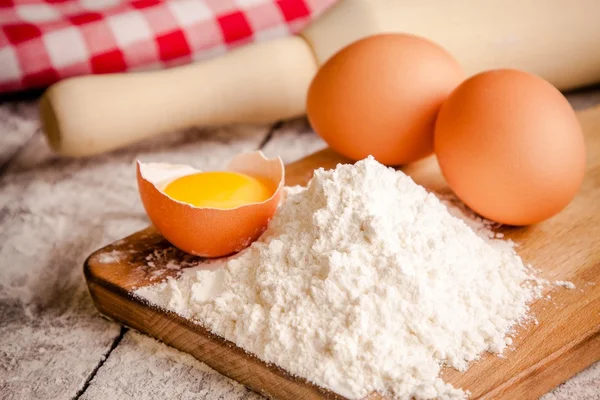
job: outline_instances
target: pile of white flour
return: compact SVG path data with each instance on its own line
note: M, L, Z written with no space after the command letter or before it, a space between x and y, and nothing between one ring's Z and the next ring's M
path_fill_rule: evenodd
M502 240L481 238L461 220L451 215L439 200L402 173L387 168L370 158L353 165L339 165L334 171L317 170L308 187L291 189L263 236L245 251L223 262L222 268L212 271L195 268L186 270L179 278L136 291L139 296L200 323L262 359L277 364L290 372L354 400L375 390L398 399L464 398L467 394L445 383L439 376L441 365L445 364L463 370L484 351L500 353L512 342L508 335L512 327L526 317L529 303L540 295L540 289L512 247Z

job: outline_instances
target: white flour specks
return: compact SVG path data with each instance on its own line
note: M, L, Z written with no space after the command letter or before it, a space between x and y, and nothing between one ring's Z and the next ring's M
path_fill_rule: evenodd
M105 264L112 264L118 262L122 259L123 255L120 251L116 250L113 250L113 251L105 253L100 254L97 261L100 263Z
M572 290L576 288L576 285L569 281L560 281L560 280L554 282L554 285L566 288Z

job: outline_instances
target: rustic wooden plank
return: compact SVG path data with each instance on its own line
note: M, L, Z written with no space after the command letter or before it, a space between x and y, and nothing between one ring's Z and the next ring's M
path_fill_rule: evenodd
M465 374L452 370L445 371L444 379L458 387L470 390L474 398L514 398L533 399L600 358L600 286L596 284L600 274L600 108L580 114L588 148L588 171L581 191L568 208L549 221L527 228L504 228L503 233L521 244L518 250L523 258L540 269L542 277L552 280L572 280L579 290L552 289L551 294L554 303L542 299L531 308L539 323L523 327L506 359L486 355ZM170 247L150 228L93 254L88 261L86 272L92 295L101 312L158 338L204 361L209 365L256 390L261 390L276 398L289 399L301 397L314 399L337 398L335 394L315 388L312 384L286 375L279 369L247 355L233 344L208 333L204 328L172 313L165 312L132 296L131 289L154 282L152 271L145 269L145 258L154 247ZM288 183L305 183L310 177L315 166L331 167L343 159L326 149L287 167ZM433 157L404 169L415 181L432 190L447 190ZM180 262L182 254L175 251L163 251L157 263ZM102 256L115 251L126 256L116 262L102 262Z
M0 106L0 175L11 159L25 143L33 137L39 127L37 120L37 103L34 101L23 102L5 103Z
M191 356L173 349L153 339L135 332L129 332L104 364L81 399L89 400L128 399L229 400L257 400L263 398L234 381L211 369Z
M85 292L77 265L85 252L104 240L75 239L68 231L69 225L77 225L78 221L69 222L67 207L61 207L55 193L54 200L48 183L43 181L51 175L39 170L40 178L24 179L10 172L10 168L27 158L22 156L29 149L48 155L38 137L15 156L6 157L11 161L0 180L0 239L2 243L0 250L0 340L0 391L4 399L45 398L72 398L110 347L119 330L118 326L94 318L94 309ZM29 139L40 125L31 114L36 111L34 106L8 103L1 106L3 138L11 138L12 144L5 148L14 150ZM85 235L99 234L98 229ZM60 172L51 176L61 179ZM20 113L24 106L27 110L25 114Z
M239 152L254 150L267 134L268 126L239 126L181 132L109 154L81 160L61 158L50 151L41 135L34 137L10 162L0 180L0 322L0 398L5 399L72 399L85 386L85 382L99 365L119 337L120 329L118 325L99 318L88 293L81 269L84 258L92 250L145 226L148 222L138 197L133 160L138 157L147 159L190 163L202 168L217 168L223 166L231 156ZM28 114L17 124L4 124L2 135L18 136L19 132L35 131L40 124ZM0 106L0 116L12 114L14 107L9 104ZM213 389L219 391L217 380Z

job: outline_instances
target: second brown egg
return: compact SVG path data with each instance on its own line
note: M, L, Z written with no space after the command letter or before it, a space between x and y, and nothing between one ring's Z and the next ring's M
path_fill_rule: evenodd
M527 225L537 223L549 218L565 208L575 196L583 180L586 162L586 150L581 127L575 113L566 98L554 87L540 77L521 71L506 69L483 72L464 81L449 97L438 115L435 132L435 150L441 170L450 187L462 201L479 214L490 220L511 225Z

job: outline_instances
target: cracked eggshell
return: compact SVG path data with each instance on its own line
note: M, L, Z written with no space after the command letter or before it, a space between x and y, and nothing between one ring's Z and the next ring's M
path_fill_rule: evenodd
M178 165L162 163L145 163L137 162L137 180L141 199L147 214L155 228L172 244L178 248L193 255L208 257L221 257L240 251L247 247L263 233L279 204L284 183L284 166L281 158L267 159L261 151L241 154L232 159L226 170L264 178L272 182L276 190L270 198L260 203L252 203L231 209L200 208L171 198L162 191L168 184L177 178L202 171L186 165Z

